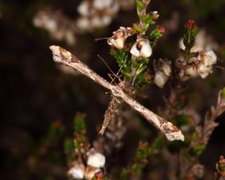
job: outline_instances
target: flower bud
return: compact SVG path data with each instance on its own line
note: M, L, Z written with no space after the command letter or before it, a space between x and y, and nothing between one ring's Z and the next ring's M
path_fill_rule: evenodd
M153 11L152 14L152 18L155 22L159 17L158 11Z
M197 25L195 21L196 20L188 20L187 24L184 26L188 29L193 29L197 27Z

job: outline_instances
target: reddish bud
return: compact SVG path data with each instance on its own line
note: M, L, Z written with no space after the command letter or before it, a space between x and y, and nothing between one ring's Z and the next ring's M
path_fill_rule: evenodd
M188 21L185 27L189 29L195 29L193 28L197 27L197 25L195 21L196 20L188 20Z
M96 175L94 176L96 180L103 180L104 176L104 172L102 170L100 171L94 174Z
M158 32L159 31L161 35L165 33L165 27L161 26L159 26L158 28Z

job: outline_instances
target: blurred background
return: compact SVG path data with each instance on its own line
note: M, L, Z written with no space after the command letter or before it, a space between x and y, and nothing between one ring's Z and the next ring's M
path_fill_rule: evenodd
M65 1L55 0L19 0L0 0L0 100L1 104L0 113L0 154L1 158L0 179L66 179L67 165L63 146L65 138L73 135L73 118L77 112L86 113L87 125L87 130L90 141L94 140L97 135L96 127L101 125L104 113L108 105L109 97L106 90L84 77L74 75L70 70L58 68L53 61L49 46L54 44L59 45L71 51L96 72L108 80L112 80L108 76L109 71L106 66L96 55L100 55L115 73L118 69L116 62L110 55L108 46L105 38L110 37L113 31L122 26L131 26L137 19L133 0L123 0L124 4L119 4L116 10L111 13L108 21L104 27L87 27L79 21L82 13L77 12L81 0L69 0ZM185 22L189 19L195 19L200 28L205 30L210 40L215 44L218 57L218 65L213 74L205 80L198 78L187 83L191 94L197 99L194 105L201 115L212 105L216 104L217 93L225 84L224 64L225 54L225 0L172 0L152 0L149 10L156 10L160 13L159 23L166 28L165 36L161 38L153 54L153 58L168 58L175 61L178 53L178 43L183 34ZM206 149L201 158L203 163L213 172L218 156L225 153L225 113L216 120L220 123L215 130ZM158 106L162 104L163 95L166 95L166 89L162 90L153 85L144 92L150 97L151 101L146 101L145 105L156 112ZM53 27L46 25L44 21L54 21ZM138 144L135 138L133 144ZM132 149L131 145L126 150Z

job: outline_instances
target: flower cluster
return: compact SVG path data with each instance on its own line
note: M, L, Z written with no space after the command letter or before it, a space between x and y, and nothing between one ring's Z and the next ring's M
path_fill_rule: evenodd
M165 28L161 26L155 26L150 29L151 25L155 24L160 14L156 11L152 11L147 14L147 8L151 0L136 0L137 8L137 13L139 18L139 22L134 23L132 27L120 27L118 30L114 31L112 37L108 38L107 42L111 47L111 53L116 60L119 65L120 70L124 77L126 81L132 82L132 86L141 87L145 85L150 82L150 75L148 67L150 63L150 58L153 52L153 48L156 44L159 38L161 38L165 31ZM159 86L163 86L167 80L169 75L163 73L163 70L159 76L160 71L156 76L157 82L161 81Z
M75 42L75 27L73 23L68 19L59 11L54 11L51 9L47 9L49 8L39 11L33 19L33 23L35 27L41 28L47 30L52 38L60 41L63 40L65 40L68 44L73 45Z
M182 57L178 58L177 61L177 67L181 68L180 69L179 75L180 79L184 81L189 79L192 78L199 76L202 78L206 78L212 71L213 65L216 64L217 60L217 57L215 53L211 50L209 51L203 51L198 53L197 56L195 56L187 60L186 60Z
M166 83L171 75L171 62L169 61L164 61L160 59L159 62L160 60L160 65L157 69L154 77L154 82L158 87L163 88Z
M125 44L126 39L131 36L137 33L136 32L134 29L134 28L129 27L125 28L126 27L120 27L119 29L113 32L113 36L109 38L108 38L107 42L111 47L119 49L123 49ZM152 48L148 39L142 38L137 38L135 43L134 43L130 49L130 53L136 58L147 58L151 56L152 52Z
M81 2L81 3L78 7L78 11L81 16L77 21L77 24L78 28L84 31L91 31L95 29L105 27L110 24L114 16L115 16L119 9L119 4L114 0L95 0L91 1L87 0L85 0Z
M81 161L80 163L78 162L74 163L70 168L68 172L68 174L74 178L75 179L85 179L83 178L90 180L94 177L96 173L100 172L103 170L100 168L104 168L106 159L104 155L98 152L93 149L92 149L87 153L87 157L86 166Z
M182 51L182 52L179 56L176 61L176 64L179 70L179 76L180 80L185 81L191 78L197 77L199 76L202 78L206 78L212 71L213 65L217 63L217 57L213 50L213 46L211 42L207 41L207 39L204 31L200 31L198 34L198 28L194 20L189 20L185 27L186 28L186 32L183 39L180 40L179 44Z
M96 173L103 172L104 174L104 168L106 161L106 160L105 156L101 153L103 151L99 148L90 148L90 144L87 139L86 129L86 125L84 119L84 115L82 114L78 114L75 116L74 123L74 129L75 133L74 135L74 139L68 140L66 144L65 145L66 151L65 151L68 155L72 156L71 157L68 161L69 166L68 175L75 179L85 179L90 180L94 178Z

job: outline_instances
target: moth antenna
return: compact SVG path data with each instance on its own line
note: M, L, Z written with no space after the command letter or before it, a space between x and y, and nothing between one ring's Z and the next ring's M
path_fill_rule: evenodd
M213 66L216 68L224 71L225 69L225 67L220 66L216 65L218 66Z
M110 75L111 77L110 78L114 81L115 79L116 78L112 79L111 76L112 78L111 74L116 77L119 81L122 81L117 74L115 74L111 68L109 66L105 60L99 55L96 56L104 63L111 73Z
M101 38L95 38L96 43L98 41L109 39L108 38L110 37L103 37Z

